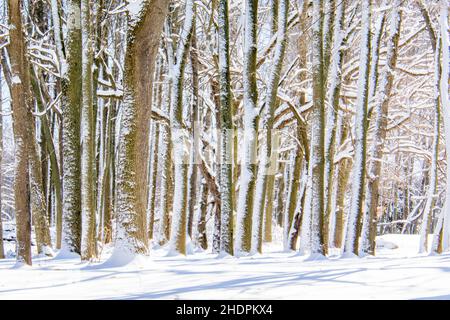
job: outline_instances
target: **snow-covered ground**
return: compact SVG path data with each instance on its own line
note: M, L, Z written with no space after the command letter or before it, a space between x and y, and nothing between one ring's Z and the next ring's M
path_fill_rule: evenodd
M142 258L126 266L114 268L102 266L101 262L88 264L72 258L60 259L45 257L35 257L33 267L15 266L14 258L0 260L0 299L450 299L450 254L435 256L417 255L418 237L411 235L384 235L377 240L383 247L378 249L378 257L352 258L342 258L334 257L324 260L311 260L293 253L281 252L278 245L265 246L265 254L243 258L220 258L210 253L197 253L187 256L167 257L165 249L153 250L150 258ZM105 260L109 254L103 253Z

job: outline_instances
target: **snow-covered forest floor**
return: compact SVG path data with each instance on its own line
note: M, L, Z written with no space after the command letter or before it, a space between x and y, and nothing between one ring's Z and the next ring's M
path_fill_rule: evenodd
M103 264L110 254L108 249L104 250L101 261L97 263L80 263L79 258L64 258L34 257L32 267L25 266L17 267L15 260L11 258L0 261L0 299L450 299L450 254L431 256L417 255L418 235L384 235L377 238L378 248L377 257L351 258L340 258L333 256L325 260L312 260L294 253L280 252L281 244L277 243L264 247L264 254L241 258L222 258L210 253L198 252L186 256L168 257L165 248L153 249L150 257L137 259L127 266L115 267Z

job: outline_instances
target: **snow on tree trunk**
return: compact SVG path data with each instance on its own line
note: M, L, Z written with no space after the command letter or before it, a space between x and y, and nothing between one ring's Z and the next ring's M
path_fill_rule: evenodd
M449 73L449 65L450 61L449 52L450 45L449 41L448 24L448 7L449 5L447 0L441 0L440 5L440 17L439 21L441 45L441 62L442 71L440 75L440 91L439 93L441 102L442 114L444 129L446 150L450 150L450 105L448 89ZM432 251L441 253L442 252L448 250L449 246L450 208L450 152L446 151L446 158L447 161L446 172L445 201L438 220L432 245Z
M429 184L426 195L426 201L420 228L419 249L419 253L427 252L428 248L428 235L431 231L433 207L434 207L437 188L437 166L439 158L440 130L441 114L441 107L439 91L440 89L440 81L442 69L440 62L440 46L436 41L436 35L428 11L422 2L418 1L419 7L426 23L429 36L432 48L434 51L434 63L434 83L435 89L434 106L435 110L433 126L434 127L432 149L432 154L431 165L429 171Z
M345 221L344 217L345 209L345 198L347 187L347 182L349 177L351 165L350 159L341 159L338 164L338 168L337 168L334 195L335 200L333 200L334 206L331 212L335 212L334 219L334 228L332 229L334 232L334 247L340 249L342 246L345 228ZM349 132L348 124L344 120L344 115L341 110L338 114L338 130L336 134L336 141L338 141L340 146L345 141Z
M267 185L268 175L275 175L275 163L271 163L272 155L276 140L276 133L273 129L274 116L277 99L278 85L280 80L284 57L287 44L287 35L286 31L287 25L287 16L289 7L289 3L285 0L279 0L278 15L278 21L277 42L273 61L273 65L270 76L264 109L264 113L262 121L263 137L261 142L260 161L258 168L258 176L256 185L255 200L253 212L252 241L252 252L262 252L262 234Z
M193 229L195 208L197 203L197 195L199 182L198 173L198 166L201 160L199 154L201 129L200 116L199 89L199 68L197 40L196 32L194 31L192 36L191 45L192 49L190 53L192 72L192 129L191 133L192 141L192 155L191 173L189 181L190 182L189 189L188 226L188 234L191 239L193 239ZM196 30L196 23L194 19L194 25L193 29Z
M344 250L344 254L354 254L358 255L359 239L362 225L363 205L365 183L366 167L367 115L369 92L370 51L371 41L370 30L371 8L371 0L363 0L362 5L360 58L359 71L358 88L355 121L354 125L355 129L355 154L352 172L352 195L348 217L348 223Z
M143 164L148 162L149 125L151 110L151 99L153 72L160 38L169 3L163 0L129 2L128 9L128 30L124 72L124 92L117 162L116 193L117 228L116 245L115 250L111 258L111 263L123 264L128 262L137 254L148 254L148 238L146 230L147 166Z
M232 106L230 70L229 63L230 59L229 52L229 32L228 9L228 0L220 0L218 10L218 45L219 67L220 101L220 113L221 117L220 130L220 175L219 173L220 180L221 200L220 204L221 208L221 222L220 251L228 254L233 255L233 225L234 197L232 186L233 181L232 170L233 161L232 157L233 139Z
M161 184L160 195L161 202L158 215L158 224L156 228L157 232L155 240L159 245L163 245L169 241L170 235L170 212L172 211L173 199L173 170L171 151L171 131L168 125L162 125L160 129L160 144L162 180ZM168 80L163 86L163 94L162 109L165 113L169 113L170 109L170 102L172 83L170 76ZM168 45L167 60L169 67L172 65L172 57L171 46Z
M197 235L196 242L202 249L206 250L208 246L207 236L206 229L206 220L208 205L208 194L209 194L207 185L204 180L201 185L201 190L200 194L201 194L199 206L200 206L200 215L197 224Z
M327 249L324 245L324 183L324 143L325 133L324 129L325 123L324 111L325 105L324 95L325 85L323 53L323 31L324 9L323 0L313 2L313 15L316 19L313 25L312 56L313 106L311 124L311 159L310 163L311 167L311 254L318 254L320 255L327 254Z
M300 254L304 255L311 252L312 242L311 244L312 221L312 208L311 204L313 200L312 197L312 190L311 186L312 180L311 175L312 177L312 165L310 160L307 170L308 170L306 177L305 194L305 206L302 219L301 226L300 242L299 251Z
M243 123L244 127L242 152L241 157L241 173L239 181L239 195L237 212L235 254L238 255L249 253L251 249L252 225L252 216L254 204L254 197L256 178L256 132L258 131L257 114L257 105L258 97L256 77L257 35L257 20L258 0L246 0L245 15L244 48L244 69L243 73L244 95L244 116Z
M381 161L383 154L383 148L386 132L388 109L394 80L394 76L397 60L398 42L399 44L401 22L402 18L401 8L401 0L396 0L390 18L390 32L387 44L386 63L380 83L380 90L376 96L375 106L373 110L374 116L374 124L373 141L369 153L369 161L367 191L365 197L365 211L361 237L361 248L364 253L375 255L375 240L377 228L377 214L381 168ZM370 86L375 87L374 83Z
M63 76L62 81L62 154L64 155L62 163L63 185L63 215L62 238L62 248L63 252L81 253L81 175L80 138L80 116L82 91L80 79L82 70L81 59L81 4L80 0L69 0L67 3L67 40L66 49L67 71Z
M91 15L90 4L88 0L82 0L81 7L82 54L82 106L81 113L81 198L82 220L82 230L81 259L88 260L93 258L97 255L96 242L96 219L95 204L94 181L94 147L95 143L93 93L93 77L92 73L93 57L93 47L91 31Z
M173 209L170 240L170 249L173 254L177 253L186 254L187 202L188 189L187 184L189 156L186 151L185 141L187 134L183 126L183 84L186 59L189 52L190 41L192 36L195 16L195 4L193 0L187 0L186 5L184 23L178 45L176 56L176 63L173 67L172 74L172 91L170 111L170 117L172 132L172 140L174 163L174 186Z
M302 168L297 166L301 165L296 162L294 166L294 174L293 179L296 179L296 172L302 173L301 178L298 178L299 182L295 184L297 184L297 191L300 186L300 189L297 196L295 196L295 200L288 204L293 210L293 215L290 227L287 244L287 248L285 243L285 249L296 250L297 241L305 210L306 190L307 185L309 178L307 174L308 170L307 171L309 160L305 156L305 163ZM303 157L302 153L300 151L300 155L296 155L296 161L298 156ZM291 200L293 196L294 198L294 193L291 191ZM293 206L295 202L295 208ZM296 200L299 199L299 201Z
M342 75L341 68L344 55L344 31L345 15L346 1L342 1L337 7L334 19L333 37L334 41L330 58L331 66L329 78L330 84L327 95L328 107L326 111L325 151L324 193L325 211L325 220L324 226L327 231L332 213L332 199L333 189L334 167L334 160L336 133L337 118L336 114L339 106ZM328 246L328 236L325 236L325 245Z
M151 182L150 191L148 209L149 213L148 232L148 236L150 240L153 239L153 234L155 217L156 201L156 187L158 170L159 162L159 148L160 126L158 122L154 122L154 135L152 135L153 144L154 148L152 155L151 164L151 169L150 176L151 174L150 184Z
M60 177L60 166L56 155L55 144L52 138L49 122L46 116L42 116L40 119L41 133L43 135L42 140L45 140L45 146L42 146L47 150L41 150L42 156L44 157L48 157L50 161L50 172L51 184L49 184L49 188L54 187L54 208L56 219L56 248L61 249L61 238L62 216L62 189ZM42 112L45 108L41 93L37 79L36 71L32 67L31 72L32 74L30 78L32 90L36 98L36 107L38 112ZM39 170L36 166L34 169L37 176L36 181L41 181L39 176L44 174L44 172ZM42 208L44 214L47 214L47 208ZM45 232L46 238L50 239L50 234ZM33 161L39 165L39 158ZM48 208L51 210L51 203L47 203ZM43 193L44 186L42 185L41 189ZM42 197L38 196L38 199L45 199ZM40 205L36 202L40 207L46 203ZM49 197L50 201L53 198ZM39 190L39 183L38 186L38 190ZM49 223L44 221L44 223Z
M31 114L31 112L28 112L26 122L32 124L30 142L28 146L29 152L30 188L30 192L31 208L33 223L35 227L35 231L38 253L43 253L51 255L51 251L49 251L52 245L51 242L47 211L47 207L45 194L42 182L43 180L41 162L38 153L38 147L34 138L35 137L34 128L34 119Z
M11 73L13 80L10 87L11 99L11 108L13 112L13 123L15 146L15 163L14 194L17 240L16 244L17 262L32 265L31 244L31 228L30 205L29 194L30 196L29 168L28 153L29 149L28 145L32 142L33 137L30 130L33 124L26 125L26 122L28 118L27 113L32 111L31 96L29 90L29 84L25 44L24 36L22 32L21 9L21 1L8 1L8 10L10 27L10 42L8 47L11 69Z

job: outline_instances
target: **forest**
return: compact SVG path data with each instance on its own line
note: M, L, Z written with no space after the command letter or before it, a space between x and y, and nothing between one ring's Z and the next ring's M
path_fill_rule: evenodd
M445 256L450 247L450 117L449 83L450 50L448 0L19 0L0 1L0 257L18 266L67 258L90 265L124 266L139 257L163 256L161 261L205 254L227 259L270 256L271 249L315 260L374 257L388 245L382 236L409 238L416 256Z

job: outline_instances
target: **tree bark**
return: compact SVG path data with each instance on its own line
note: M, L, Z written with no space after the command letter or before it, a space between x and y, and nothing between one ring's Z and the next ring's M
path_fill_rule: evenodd
M153 72L161 33L169 2L164 0L143 1L138 17L129 15L127 42L127 49L125 58L124 79L124 95L122 109L122 117L117 164L118 169L116 182L117 210L117 227L116 250L129 256L148 253L148 235L146 231L147 179L147 165L141 166L148 162L149 125L151 110L151 99Z
M363 207L366 173L366 154L367 132L367 117L369 93L369 80L371 48L370 22L371 16L371 0L364 0L362 4L360 59L358 85L358 100L356 105L355 128L355 155L352 174L353 178L352 187L352 195L348 220L348 226L346 236L346 242L344 252L359 255L359 237L361 233L363 216Z
M324 140L325 136L324 125L325 120L324 113L325 109L324 96L325 84L323 54L323 25L324 15L323 0L313 2L314 10L314 16L317 17L313 27L313 91L313 105L311 131L312 136L311 143L311 159L310 163L311 167L311 223L311 253L316 254L327 254L327 247L325 243L325 234L328 230L324 230L324 154Z
M94 166L95 162L95 141L93 91L93 47L94 45L92 37L91 26L92 21L91 17L90 0L82 0L81 7L82 56L82 87L81 132L81 189L82 227L82 247L81 256L82 260L89 260L97 256L96 234L95 181L95 170Z
M67 6L68 10L67 17L67 45L66 50L67 70L62 66L63 77L62 82L62 142L63 208L62 248L70 252L81 254L81 170L80 135L80 117L82 90L81 83L82 66L81 61L81 0L68 0Z
M29 154L30 146L34 138L31 129L32 125L26 121L29 119L28 113L32 112L32 104L31 95L29 91L29 76L28 72L24 34L22 30L21 11L22 0L8 0L9 23L12 27L10 29L10 42L8 48L10 60L12 79L10 91L11 93L11 105L13 113L13 125L15 144L15 166L14 193L17 237L16 242L17 257L16 258L19 263L32 264L31 247L30 185L30 177Z
M368 171L368 185L365 199L366 203L366 216L363 222L362 238L361 243L363 252L373 255L375 255L375 243L377 220L377 214L381 168L381 161L383 154L383 146L386 135L388 108L394 80L394 71L396 66L398 45L400 36L400 31L402 15L400 10L401 2L396 0L391 16L391 28L389 38L387 44L386 65L380 85L379 102L374 106L375 124L373 138L373 143L369 152L370 161Z
M229 51L229 32L228 9L228 0L220 0L218 10L219 23L218 38L219 74L220 96L220 140L220 175L219 173L221 198L220 207L221 212L220 251L233 255L233 222L234 196L232 188L233 184L233 161L232 157L233 147L233 137L232 106L230 68L229 64L230 60Z
M171 250L175 253L186 254L187 205L187 185L189 157L184 150L185 146L185 135L183 121L183 88L184 72L192 36L195 16L195 4L193 0L188 0L186 3L185 19L177 49L176 62L173 69L171 105L170 108L170 116L172 135L172 142L174 157L174 179L175 183L174 187L173 208L170 239L171 243Z
M235 248L235 254L249 253L251 249L252 235L252 216L254 205L254 196L256 180L256 151L256 144L258 128L258 121L256 112L258 97L256 77L257 39L257 22L258 0L246 0L245 28L244 69L243 75L244 79L244 147L245 156L242 160L241 168L239 196L237 212L237 224Z
M252 252L262 252L263 221L267 188L268 176L273 176L276 172L276 164L272 162L274 155L273 153L278 151L274 148L278 135L273 129L274 116L277 103L277 96L282 67L287 44L287 19L289 6L289 2L285 0L279 0L278 17L278 23L277 44L275 50L275 54L268 87L268 93L266 97L264 113L262 124L264 139L263 137L260 159L259 170L256 189L256 196L253 215L255 220L253 229Z

